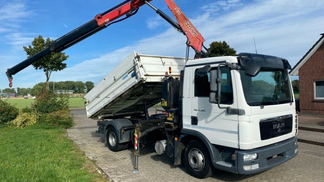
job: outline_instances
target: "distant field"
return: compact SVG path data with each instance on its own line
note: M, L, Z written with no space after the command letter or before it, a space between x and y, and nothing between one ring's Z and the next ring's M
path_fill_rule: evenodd
M16 98L11 98L9 99L2 99L2 100L7 102L15 106L15 107L20 108L30 107L33 102L34 104L34 99L30 99ZM69 98L69 107L72 108L77 108L84 107L84 105L85 99L81 98Z
M21 98L23 99L17 98L12 98L8 99L2 99L0 100L5 101L18 108L21 108L30 107L31 105L34 101L34 99L25 99Z

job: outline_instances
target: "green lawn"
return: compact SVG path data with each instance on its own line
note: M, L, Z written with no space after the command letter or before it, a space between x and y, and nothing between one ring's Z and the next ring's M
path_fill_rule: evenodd
M7 102L13 105L18 108L22 108L29 107L34 101L34 99L24 99L18 98L20 99L15 98L12 98L8 99L2 99L2 100ZM80 108L85 107L84 105L85 99L84 99L80 97L76 98L69 98L69 107L72 108Z
M76 181L107 181L107 179L97 173L93 163L87 160L85 156L77 149L71 140L69 140L64 129L41 124L37 124L23 129L0 126L0 181L13 181L17 182L22 181Z
M16 99L2 99L2 100L7 102L10 103L10 104L16 106L14 107L21 108L30 107L30 106L34 101L34 99L18 99L14 98Z
M87 99L79 98L69 98L69 107L72 108L76 108L85 107L84 103L86 100Z

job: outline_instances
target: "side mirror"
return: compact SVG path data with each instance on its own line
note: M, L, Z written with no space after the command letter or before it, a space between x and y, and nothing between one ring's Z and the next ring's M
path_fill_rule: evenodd
M210 91L215 92L217 92L217 72L219 71L215 70L211 70L210 73Z
M221 97L220 92L221 94L221 74L220 67L217 68L219 69L210 70L210 91L211 91L209 95L209 102L212 103L219 104Z

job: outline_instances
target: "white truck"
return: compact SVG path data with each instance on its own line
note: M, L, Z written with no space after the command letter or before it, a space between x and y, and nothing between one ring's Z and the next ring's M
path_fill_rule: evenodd
M290 66L287 60L271 56L256 54L242 53L237 56L214 57L192 60L185 63L185 58L179 58L143 55L134 52L122 62L85 96L87 100L86 108L88 117L98 119L99 132L105 135L106 142L110 150L117 151L127 148L134 142L134 132L136 124L140 126L139 144L146 144L155 142L155 149L158 154L166 153L170 158L174 159L174 165L184 164L191 175L200 178L204 178L210 175L212 167L240 174L251 174L266 170L290 159L297 155L297 116L295 110L294 97L287 70ZM166 113L148 116L148 108L160 102Z
M287 60L278 57L256 54L242 53L237 56L231 56L204 58L203 45L204 39L179 8L172 0L164 0L179 23L174 21L164 13L150 4L150 0L126 0L103 13L96 15L95 18L52 42L42 50L6 71L9 81L9 86L12 86L13 75L47 55L61 51L100 31L113 24L135 15L141 6L147 4L176 29L187 37L187 45L186 58L177 58L158 56L150 56L133 53L128 57L113 71L85 96L87 100L87 115L91 118L100 118L98 131L105 135L109 149L113 151L119 151L134 143L135 163L134 172L138 172L138 155L142 144L154 143L157 154L165 153L174 160L175 165L184 164L190 174L198 178L204 178L210 175L212 167L240 174L251 174L266 170L290 159L297 155L297 116L295 110L294 97L291 84L287 70L290 66ZM148 116L148 108L160 102L165 113ZM202 58L188 61L189 57L189 47L193 48L196 53L195 58Z

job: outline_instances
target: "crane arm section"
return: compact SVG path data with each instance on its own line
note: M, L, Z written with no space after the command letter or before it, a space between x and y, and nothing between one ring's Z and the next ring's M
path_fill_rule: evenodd
M181 28L187 38L187 44L193 48L196 52L197 53L201 53L202 49L203 42L205 41L201 34L189 20L176 4L175 4L173 0L165 0L166 3L178 22L179 22Z

